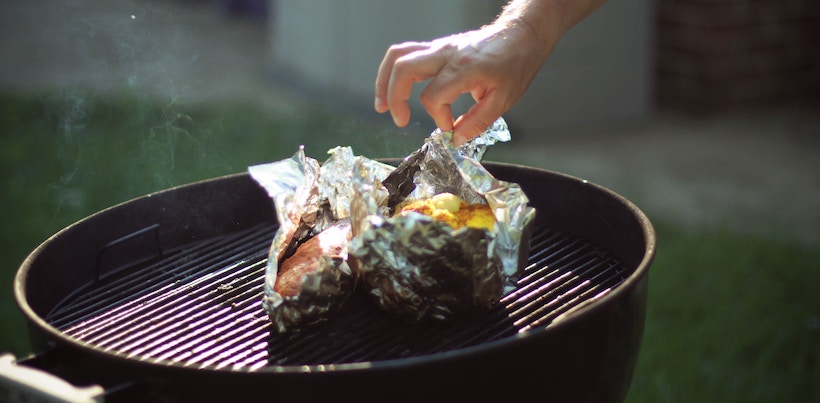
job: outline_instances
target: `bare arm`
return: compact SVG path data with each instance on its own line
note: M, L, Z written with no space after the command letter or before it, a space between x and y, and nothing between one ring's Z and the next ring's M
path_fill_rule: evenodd
M560 38L567 30L600 7L606 0L512 0L492 23L479 29L425 42L408 42L390 46L379 68L375 88L375 109L381 113L390 111L396 125L402 127L408 124L410 117L409 101L414 83L431 79L420 95L421 102L438 127L446 131L453 130L455 144L460 144L483 132L492 122L512 107L523 95ZM465 114L453 120L451 105L462 93L470 93L476 102Z

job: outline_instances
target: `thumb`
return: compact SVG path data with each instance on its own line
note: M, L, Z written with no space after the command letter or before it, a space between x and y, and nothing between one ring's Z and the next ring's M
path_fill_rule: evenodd
M453 142L457 147L481 134L489 128L501 115L504 112L502 107L490 96L485 97L471 107L466 113L462 115L455 121L453 129Z

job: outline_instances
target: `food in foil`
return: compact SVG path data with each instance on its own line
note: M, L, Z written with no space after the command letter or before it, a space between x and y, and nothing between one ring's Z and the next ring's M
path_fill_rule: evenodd
M518 184L497 180L480 163L487 146L511 139L506 124L500 119L484 133L460 147L453 146L450 132L433 131L420 149L408 156L396 167L354 155L349 147L338 147L330 151L331 157L323 164L306 157L302 148L290 159L248 168L251 176L265 188L274 201L280 226L271 245L266 273L264 307L278 332L297 330L325 319L343 304L355 283L383 309L416 320L433 319L444 320L478 309L485 309L495 305L502 295L513 288L527 257L530 228L536 214Z
M499 256L492 251L487 231L473 228L464 228L455 232L447 224L419 214L414 214L385 220L355 239L359 242L350 252L358 258L359 275L376 304L386 311L396 313L417 321L428 319L445 320L477 310L493 307L504 292L505 278Z
M418 321L427 319L446 320L469 312L494 306L505 292L512 290L526 261L529 247L529 235L536 212L519 185L499 180L486 170L479 161L488 146L496 142L509 140L509 132L503 119L499 119L488 131L461 147L454 147L450 132L434 131L421 148L409 156L379 185L361 180L358 195L351 206L354 237L349 246L349 254L357 259L354 271L375 302L384 310L397 313Z
M493 230L495 219L492 211L488 205L479 203L472 204L468 204L457 196L451 193L446 192L434 196L428 199L416 200L408 200L397 206L397 214L402 215L406 215L413 212L429 216L435 220L443 222L447 224L454 229L459 229L465 227L477 228L489 230Z
M273 289L277 293L283 297L293 297L301 293L303 285L309 276L319 271L321 267L332 267L336 264L343 265L347 260L347 245L351 237L350 224L349 218L336 222L328 228L298 246L293 254L281 263Z
M360 157L355 157L349 147L338 147L329 151L330 158L320 165L317 160L307 157L301 147L292 157L276 162L248 167L249 174L265 189L273 200L279 225L270 248L265 275L263 306L277 332L297 331L327 319L330 314L342 307L352 291L353 281L347 248L352 233L349 208L354 189L350 184L353 166ZM369 160L361 163L361 169L368 169L373 181L383 180L395 167Z

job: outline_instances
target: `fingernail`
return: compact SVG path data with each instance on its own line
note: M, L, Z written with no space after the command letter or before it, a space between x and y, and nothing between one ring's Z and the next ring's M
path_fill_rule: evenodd
M374 103L374 108L379 112L383 112L385 105L385 104L384 100L378 97L376 97Z
M466 138L465 140L462 136L460 136L459 132L458 132L454 130L453 133L452 139L455 146L458 147L465 143Z

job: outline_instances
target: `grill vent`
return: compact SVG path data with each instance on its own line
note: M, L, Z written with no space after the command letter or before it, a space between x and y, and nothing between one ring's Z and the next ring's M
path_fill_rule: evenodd
M354 293L343 310L326 323L298 333L281 335L273 332L261 305L265 267L269 245L276 228L270 225L261 226L202 241L165 254L151 263L145 263L105 278L73 295L46 317L51 324L68 335L104 350L113 351L133 358L183 366L252 371L271 365L313 365L385 360L432 354L494 341L536 328L548 326L558 318L598 298L620 284L630 274L614 256L583 240L542 227L536 228L532 236L528 265L515 290L504 296L495 309L444 323L412 324L382 312L361 293Z

